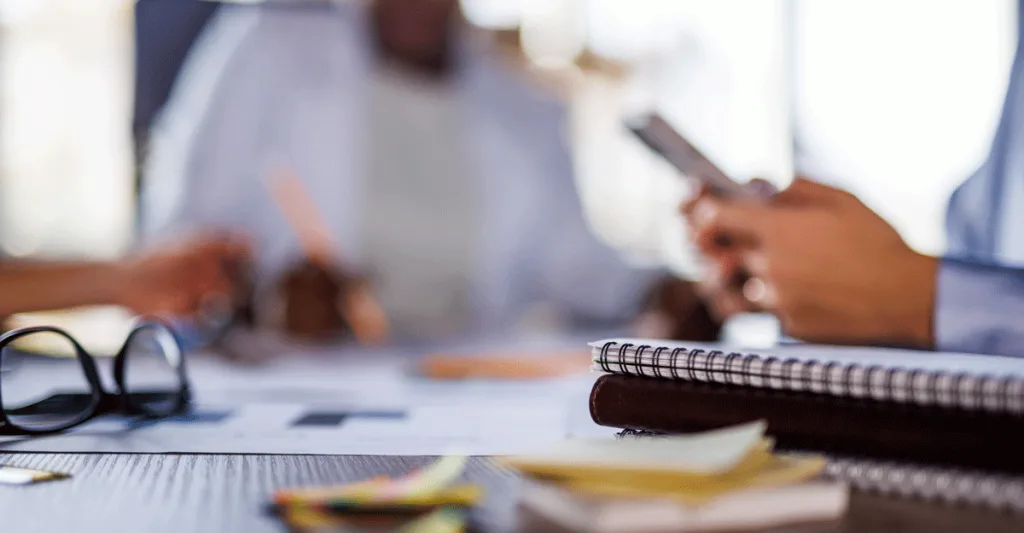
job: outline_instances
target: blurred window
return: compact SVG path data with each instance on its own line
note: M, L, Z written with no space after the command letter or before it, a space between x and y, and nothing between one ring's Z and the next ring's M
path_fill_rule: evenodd
M686 273L694 270L692 255L683 245L683 231L673 209L685 189L666 166L649 155L618 126L620 117L638 104L654 103L730 172L744 179L760 174L784 185L792 171L792 122L808 155L889 219L919 249L935 253L943 248L942 218L949 193L982 160L994 128L1016 39L1016 1L1007 0L518 0L462 0L468 16L482 27L505 28L522 24L522 50L540 66L554 69L581 52L625 64L627 75L576 75L572 100L581 194L595 229L609 241L652 261L668 261ZM14 255L113 255L124 249L130 239L133 213L130 123L132 46L131 0L1 0L0 5L0 249Z
M794 11L798 132L812 157L844 179L847 186L893 223L913 246L925 252L942 252L945 243L943 222L948 196L982 161L987 154L1002 104L1017 38L1016 16L1017 2L1010 0L799 0Z
M622 62L630 73L624 80L584 75L576 90L581 190L595 228L609 241L651 258L667 260L686 273L695 268L692 254L681 245L682 231L674 215L675 203L684 190L672 174L617 127L618 118L634 104L655 104L727 170L742 180L758 175L785 185L793 174L793 131L797 132L802 155L829 178L856 193L891 222L917 250L940 254L944 245L943 217L949 194L982 161L995 128L1016 41L1016 2L1012 0L672 0L546 0L548 14L573 9L586 23L586 49L593 54ZM557 24L537 22L532 1L462 0L483 24L534 23L556 33ZM527 31L523 36L544 42L543 37ZM516 20L511 5L527 13ZM549 45L551 51L572 49Z
M132 217L132 163L130 134L131 56L131 0L1 0L0 5L0 247L5 255L113 256L123 249L129 239Z

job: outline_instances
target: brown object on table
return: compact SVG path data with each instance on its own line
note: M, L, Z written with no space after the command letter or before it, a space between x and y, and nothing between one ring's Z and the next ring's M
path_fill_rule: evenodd
M302 339L317 341L327 341L336 340L350 331L339 304L347 283L344 276L307 261L303 261L288 271L280 281L284 307L283 329L290 335Z
M368 284L361 278L343 273L340 269L327 267L313 261L303 261L287 272L281 282L284 304L284 329L289 335L302 339L320 342L330 342L351 333L360 343L375 344L385 341L389 332L387 318L370 291Z
M770 433L780 448L818 451L833 454L984 469L1006 472L1024 472L1024 423L1016 416L837 397L812 393L780 391L687 381L607 375L598 379L592 390L590 401L591 416L597 424L610 427L673 433L709 430L761 419L768 421Z

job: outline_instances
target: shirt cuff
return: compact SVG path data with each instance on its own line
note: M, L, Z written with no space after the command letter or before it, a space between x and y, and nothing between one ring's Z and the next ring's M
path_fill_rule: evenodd
M937 279L934 324L935 348L944 351L1024 356L1024 270L968 262L952 259L943 259L940 263Z

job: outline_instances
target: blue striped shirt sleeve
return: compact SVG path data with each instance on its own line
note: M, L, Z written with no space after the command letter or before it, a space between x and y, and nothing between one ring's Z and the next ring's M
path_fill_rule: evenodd
M935 348L944 351L992 354L1024 357L1024 269L1019 269L948 259L941 260L937 280L934 324Z

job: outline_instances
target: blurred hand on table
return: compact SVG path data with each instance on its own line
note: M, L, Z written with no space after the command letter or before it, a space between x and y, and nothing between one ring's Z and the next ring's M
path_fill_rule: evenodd
M125 260L115 268L117 302L139 314L156 314L182 316L196 315L211 305L234 306L251 254L250 247L244 239L233 235L220 235L187 238L142 252Z
M893 228L852 194L798 177L789 188L766 201L717 198L703 192L682 206L696 244L710 261L713 270L703 287L719 313L729 314L745 310L768 310L777 315L786 334L805 340L830 343L893 344L919 347L930 347L937 260L912 251ZM729 283L742 271L750 274L741 289Z
M712 317L721 324L735 315L743 313L764 311L743 295L744 284L749 278L749 274L743 266L739 248L719 245L711 256L711 260L705 263L703 274L699 282L695 284L695 291L704 301ZM777 194L777 189L769 182L760 178L753 178L745 187L752 191L754 197L767 197ZM681 208L684 214L689 214L699 200L713 197L706 189L699 189L694 197L682 204ZM721 242L728 242L728 236L718 237Z

